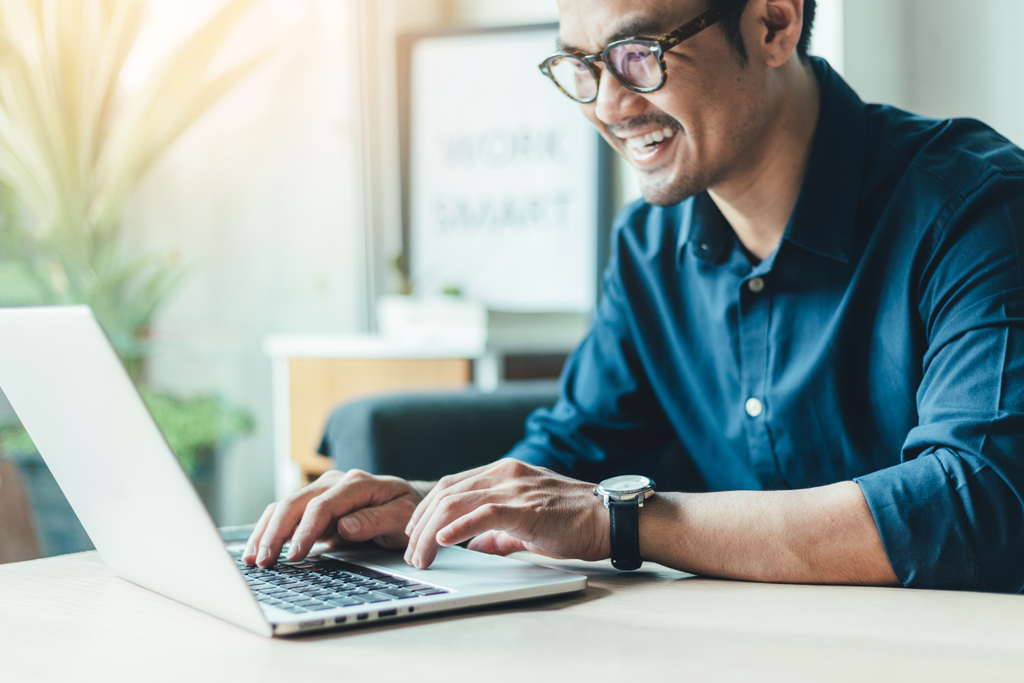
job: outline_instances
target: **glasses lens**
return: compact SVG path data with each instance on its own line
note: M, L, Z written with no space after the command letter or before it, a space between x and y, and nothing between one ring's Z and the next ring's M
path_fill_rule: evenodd
M562 90L572 98L578 101L585 102L595 98L597 91L597 83L589 67L582 61L576 58L568 56L553 56L547 62L548 71Z
M625 43L615 47L609 51L607 58L609 68L623 81L630 86L641 89L657 88L662 82L662 73L658 59L648 46L635 43Z

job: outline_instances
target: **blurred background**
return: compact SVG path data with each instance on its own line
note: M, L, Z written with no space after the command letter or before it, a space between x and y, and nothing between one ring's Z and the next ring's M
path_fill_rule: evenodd
M102 216L86 211L80 221L41 216L40 204L24 201L17 186L4 179L4 242L0 243L0 304L99 302L97 290L80 290L54 220L82 230L109 230L116 295L107 318L100 316L213 516L220 526L252 522L276 495L317 475L316 449L329 406L343 399L389 389L375 379L342 391L323 387L331 371L302 363L315 360L465 360L449 377L431 373L421 386L473 384L482 392L519 380L557 377L561 361L585 332L613 213L639 195L630 172L597 141L577 109L543 81L535 66L549 51L557 22L556 0L140 0L137 29L120 71L112 77L111 104L129 110L142 101L153 115L179 116L121 144L122 152L148 134L163 145L154 147L151 162L128 164L125 200ZM1015 28L1024 20L1024 4L1012 0L820 0L812 53L826 57L865 99L940 117L979 117L1018 144L1024 142L1024 51ZM71 551L89 546L73 518L41 519L65 505L35 458L15 414L0 395L0 449L9 466L3 485L19 472L41 555ZM457 182L442 174L444 164L480 152L499 172L566 177L563 189L548 194L467 200L450 194L455 183L469 197L474 183L515 184L517 177L463 169ZM153 94L174 69L213 84L219 74L233 74L230 83L171 96ZM473 79L503 68L512 84L521 76L524 89L506 103ZM467 60L440 78L432 64L447 49L456 49ZM112 36L97 29L98 45L64 55L61 70ZM116 17L123 3L96 1L97 11ZM304 385L324 394L320 403L301 402ZM0 85L0 105L10 107L11 84ZM479 124L480 148L474 137L450 138ZM131 124L130 117L104 119L110 129ZM61 29L92 31L90 23L76 20ZM552 275L552 264L564 263L566 273ZM571 177L558 169L585 165ZM137 312L124 321L125 300ZM533 26L530 31L505 31L504 27ZM117 137L97 127L99 140Z

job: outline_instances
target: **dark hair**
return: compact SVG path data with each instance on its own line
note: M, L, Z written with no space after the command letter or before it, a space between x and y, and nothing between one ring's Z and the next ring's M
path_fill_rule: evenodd
M743 40L740 27L742 15L748 4L744 3L734 11L722 19L721 23L727 38L732 44L738 55L741 63L747 64L748 56ZM797 46L798 55L802 58L807 58L808 50L815 16L816 0L804 0L802 30Z

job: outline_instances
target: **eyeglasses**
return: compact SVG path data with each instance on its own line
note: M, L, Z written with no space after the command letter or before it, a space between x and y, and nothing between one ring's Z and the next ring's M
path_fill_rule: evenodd
M723 0L714 7L658 40L634 37L610 43L602 52L588 55L578 52L559 52L548 57L539 66L540 71L552 81L567 96L581 104L596 101L599 81L599 75L593 63L603 62L616 79L627 89L640 93L650 93L658 90L664 86L667 76L667 68L664 56L666 52L716 23L740 6L747 4L748 0Z

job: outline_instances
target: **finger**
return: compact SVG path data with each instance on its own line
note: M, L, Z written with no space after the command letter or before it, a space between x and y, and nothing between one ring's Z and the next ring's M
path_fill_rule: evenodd
M363 478L344 480L308 502L292 537L292 542L288 557L289 560L302 559L307 555L315 542L332 524L332 520L347 516L359 509L376 507L406 493L402 480L364 475Z
M483 533L473 538L466 547L470 550L497 555L506 555L531 549L527 543L511 536L503 531L492 530Z
M440 506L454 504L446 501L451 498L460 499L456 498L472 490L490 490L491 479L483 473L463 479L446 487L444 491L438 492L424 509L425 500L416 508L420 516L409 537L409 542L405 557L406 561L414 566L419 566L415 559L420 542L428 536L432 539L437 530L455 518L448 513L442 525L435 524ZM468 512L470 508L461 508L460 514ZM478 504L485 502L475 498ZM432 527L428 533L428 525Z
M319 478L316 482L287 496L277 503L274 511L260 540L256 564L263 567L269 567L275 564L285 541L292 536L296 526L304 514L308 501L315 497L328 488L330 484L326 481L321 483Z
M476 507L466 514L451 520L437 531L422 536L416 550L413 566L422 569L429 567L436 557L436 553L441 545L450 546L469 539L479 534L492 530L505 530L517 527L517 514L515 509L499 503L490 502Z
M405 531L406 535L411 536L413 531L425 512L445 490L467 479L478 475L486 471L492 465L486 465L459 473L442 477L420 502L409 521Z
M338 520L337 529L339 535L347 541L358 542L366 541L384 536L405 537L404 528L415 507L415 503L410 496L402 496L379 506L362 508Z
M272 502L264 511L255 526L248 540L244 551L241 558L245 564L252 566L256 563L257 548L277 504Z
M453 487L450 493L439 499L434 506L433 513L428 516L424 516L417 527L417 540L410 539L407 551L407 562L414 566L420 566L419 552L420 544L427 539L433 539L436 535L437 531L446 526L454 520L489 502L504 501L505 497L493 489L488 488L460 493L453 492L458 487ZM471 485L470 480L461 485Z

